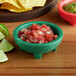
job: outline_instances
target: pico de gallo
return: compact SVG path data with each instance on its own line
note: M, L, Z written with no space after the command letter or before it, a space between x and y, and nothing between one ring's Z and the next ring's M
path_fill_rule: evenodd
M48 26L46 24L40 25L39 25L35 23L33 25L27 28L24 28L19 31L18 36L21 40L31 43L38 43L38 44L50 42L54 40L59 36L57 35L55 35L53 30Z

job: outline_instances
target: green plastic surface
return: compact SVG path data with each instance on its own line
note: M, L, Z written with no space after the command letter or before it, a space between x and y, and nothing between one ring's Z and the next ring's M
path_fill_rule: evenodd
M41 59L42 55L42 54L47 53L53 50L56 51L56 49L61 42L63 37L63 32L60 27L54 24L49 22L39 21L31 21L33 22L29 22L19 25L21 26L16 27L13 33L14 40L15 42L21 50L31 53L33 53L33 54L36 60L37 59ZM49 26L54 30L55 34L59 35L58 36L58 38L52 41L47 43L39 44L30 43L23 41L19 38L18 37L18 33L22 28L26 28L32 25L34 23L36 23L40 25L45 24Z

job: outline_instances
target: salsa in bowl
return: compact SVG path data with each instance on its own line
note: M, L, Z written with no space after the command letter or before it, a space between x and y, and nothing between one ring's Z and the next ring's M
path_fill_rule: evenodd
M60 16L65 20L69 22L71 22L69 23L73 26L76 26L76 12L75 14L76 10L76 0L63 0L58 4L58 8Z
M33 22L29 22L19 25L21 26L16 27L13 33L13 37L15 42L21 50L31 53L33 53L34 57L37 59L41 59L42 55L42 54L47 53L54 50L55 52L56 50L56 49L61 42L63 38L63 32L60 27L54 24L49 22L39 21L31 21ZM54 31L55 35L57 35L57 38L55 40L45 43L39 43L41 44L37 43L32 43L24 41L19 38L19 31L23 29L23 28L27 28L33 25L34 23L38 25L41 25L46 24L48 26ZM26 38L26 37L25 36L25 38Z
M73 2L69 3L63 6L63 9L68 12L71 13L76 14L76 2Z
M57 35L55 35L54 31L48 26L45 24L39 25L35 23L33 24L27 28L24 28L19 31L18 36L21 40L31 43L38 43L38 44L50 42L54 40L59 36Z

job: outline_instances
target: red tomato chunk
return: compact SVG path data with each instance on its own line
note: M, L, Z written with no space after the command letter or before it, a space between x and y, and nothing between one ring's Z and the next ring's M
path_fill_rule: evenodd
M31 43L45 43L50 42L56 39L58 36L54 34L54 32L50 27L45 24L41 25L42 26L35 24L37 23L34 24L31 26L27 28L24 28L19 31L18 36L21 40Z

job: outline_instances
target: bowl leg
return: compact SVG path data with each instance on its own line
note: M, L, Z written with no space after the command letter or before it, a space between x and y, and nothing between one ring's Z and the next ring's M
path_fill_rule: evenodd
M42 55L42 53L34 53L35 60L36 59L41 59Z
M76 23L73 22L69 23L73 26L76 26Z
M52 50L55 51L56 51L56 49Z

